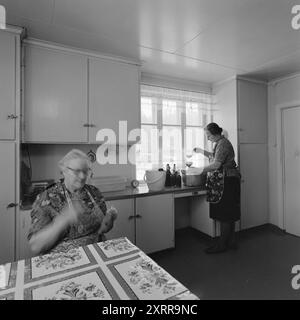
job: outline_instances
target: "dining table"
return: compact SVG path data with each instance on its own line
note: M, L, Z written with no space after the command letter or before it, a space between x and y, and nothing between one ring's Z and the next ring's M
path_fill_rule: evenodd
M51 253L13 262L0 266L0 300L200 300L197 296L191 292L181 283L177 280L140 249L125 237L121 237L80 247L75 247L65 251Z

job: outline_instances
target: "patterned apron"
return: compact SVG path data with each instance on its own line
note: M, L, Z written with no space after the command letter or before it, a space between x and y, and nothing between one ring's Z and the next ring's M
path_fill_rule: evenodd
M221 169L219 169L214 171L207 174L207 180L206 184L207 190L207 201L211 203L216 203L220 202L221 199L224 191L224 184L225 170Z
M220 202L221 199L224 191L224 184L225 170L221 167L220 169L212 171L207 173L207 180L206 184L207 190L207 201L211 203L216 203ZM217 147L217 142L213 150L213 156L214 157L210 158L210 162L214 160L216 147Z

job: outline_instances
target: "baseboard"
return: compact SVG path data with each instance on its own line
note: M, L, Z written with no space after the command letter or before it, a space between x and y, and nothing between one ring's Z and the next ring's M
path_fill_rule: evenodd
M284 230L277 226L273 224L269 223L265 223L265 224L244 229L243 229L237 232L245 232L249 231L260 230L268 228L268 229L278 233L285 234L286 234L285 230Z

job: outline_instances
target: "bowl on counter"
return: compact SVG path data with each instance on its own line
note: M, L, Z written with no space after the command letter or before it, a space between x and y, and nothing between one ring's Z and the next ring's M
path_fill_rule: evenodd
M181 170L182 176L182 181L184 186L197 187L197 186L201 187L205 187L206 183L207 176L206 173L196 174L198 173L189 172L186 170Z

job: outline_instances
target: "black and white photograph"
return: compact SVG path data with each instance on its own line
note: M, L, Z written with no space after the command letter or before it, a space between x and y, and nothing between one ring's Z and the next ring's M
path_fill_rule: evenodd
M0 0L0 300L102 300L98 316L136 317L146 315L201 315L201 301L222 300L300 300L300 0ZM147 309L136 308L137 301L148 301ZM122 309L115 302L133 300Z

